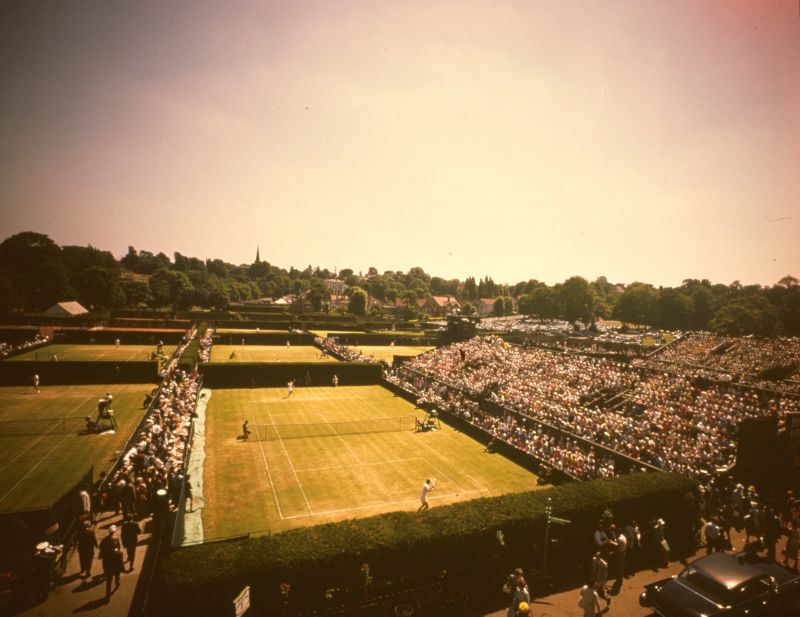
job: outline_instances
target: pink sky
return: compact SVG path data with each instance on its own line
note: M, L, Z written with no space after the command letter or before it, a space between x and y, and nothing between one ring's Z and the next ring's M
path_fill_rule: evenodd
M797 2L501 2L456 0L439 2L161 3L15 2L0 7L0 239L25 229L46 233L61 244L90 244L121 255L128 247L250 263L259 244L262 257L278 265L403 269L418 265L439 276L489 275L507 283L534 277L552 283L573 275L675 285L687 277L772 284L786 274L800 275L800 13Z

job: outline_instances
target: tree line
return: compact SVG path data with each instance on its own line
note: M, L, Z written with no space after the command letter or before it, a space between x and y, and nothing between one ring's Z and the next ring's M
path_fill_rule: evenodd
M344 282L350 310L358 314L383 312L382 305L395 305L401 317L410 318L418 316L417 302L431 295L456 297L466 313L475 312L479 300L492 297L495 315L519 313L545 319L559 319L590 324L599 318L619 320L627 324L642 324L668 329L707 329L724 334L800 335L800 285L797 278L787 275L772 286L712 283L707 280L687 279L678 287L658 287L640 282L625 285L612 283L602 276L591 282L577 275L552 286L534 279L511 285L499 285L489 276L459 280L431 276L420 267L380 273L374 266L359 274L349 267L336 272L317 267L283 269L258 258L250 264L234 265L219 259L201 259L174 252L173 256L130 248L119 260L109 252L90 246L60 246L46 235L24 231L0 242L0 314L12 311L41 311L62 300L75 299L91 309L123 307L198 307L224 310L231 303L290 295L309 310L327 310L331 304L331 293L324 281L335 278Z

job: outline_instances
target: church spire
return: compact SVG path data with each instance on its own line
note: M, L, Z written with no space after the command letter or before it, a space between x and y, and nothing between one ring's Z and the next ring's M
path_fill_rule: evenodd
M257 246L257 251L255 261L256 264L260 263L260 246Z

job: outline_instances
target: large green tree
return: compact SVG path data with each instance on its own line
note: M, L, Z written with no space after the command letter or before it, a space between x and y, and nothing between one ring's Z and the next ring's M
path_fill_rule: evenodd
M350 292L350 297L348 307L348 311L353 314L363 316L366 312L368 300L367 292L359 287L353 287Z
M575 276L568 279L561 285L559 296L563 318L571 322L579 320L586 324L590 324L594 322L595 315L594 308L594 297L587 281L582 277Z

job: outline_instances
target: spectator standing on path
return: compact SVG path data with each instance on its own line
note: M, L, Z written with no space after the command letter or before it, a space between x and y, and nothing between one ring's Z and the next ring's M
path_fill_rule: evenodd
M191 475L187 473L185 480L185 499L189 501L189 505L188 512L192 512L193 508L193 496L191 479Z
M602 557L601 551L597 551L592 561L591 572L593 585L600 597L604 599L609 606L611 602L611 598L608 594L606 587L608 572L608 567L607 563Z
M578 604L579 608L583 609L583 617L594 617L601 613L601 609L598 595L593 586L592 581L588 581L580 590L580 596Z
M40 382L40 378L38 374L34 374L33 377L33 384L36 394L40 393L40 387L39 389Z
M720 550L720 536L721 532L715 521L716 516L707 522L703 528L706 541L706 554L711 554L712 552Z
M83 524L77 535L76 539L80 566L80 571L82 578L86 579L91 576L91 571L94 555L94 551L98 546L95 532L91 527L91 523L87 519Z
M615 560L617 571L617 579L615 583L616 587L621 588L626 570L627 542L627 538L623 532L620 529L616 534L616 546L614 549L616 553Z
M525 603L529 606L531 601L529 589L525 579L521 568L517 568L514 573L514 577L513 588L511 594L511 604L507 613L508 617L516 617L521 603Z
M788 523L788 527L786 532L788 537L784 551L784 556L783 565L788 568L788 561L791 560L793 561L792 569L796 571L798 563L798 550L800 550L800 529L797 522L793 520Z
M334 373L332 380L332 385L333 387L337 387L338 385L338 376L335 374Z
M108 531L108 535L100 542L99 549L99 556L102 561L103 570L106 586L106 591L105 598L107 603L110 599L111 593L111 583L113 578L115 582L115 589L119 587L120 583L120 576L123 564L123 558L119 541L114 535L118 529L115 525L111 525Z
M764 528L764 541L768 554L769 561L775 561L776 557L776 546L781 534L781 525L779 517L773 508L769 507L765 515Z
M137 546L141 529L138 523L131 518L127 518L121 528L121 540L122 544L126 550L128 559L128 572L132 572L134 568L134 564Z
M80 503L81 511L81 517L91 521L93 520L92 511L92 502L91 497L88 491L88 487L84 485L81 490L79 494Z

